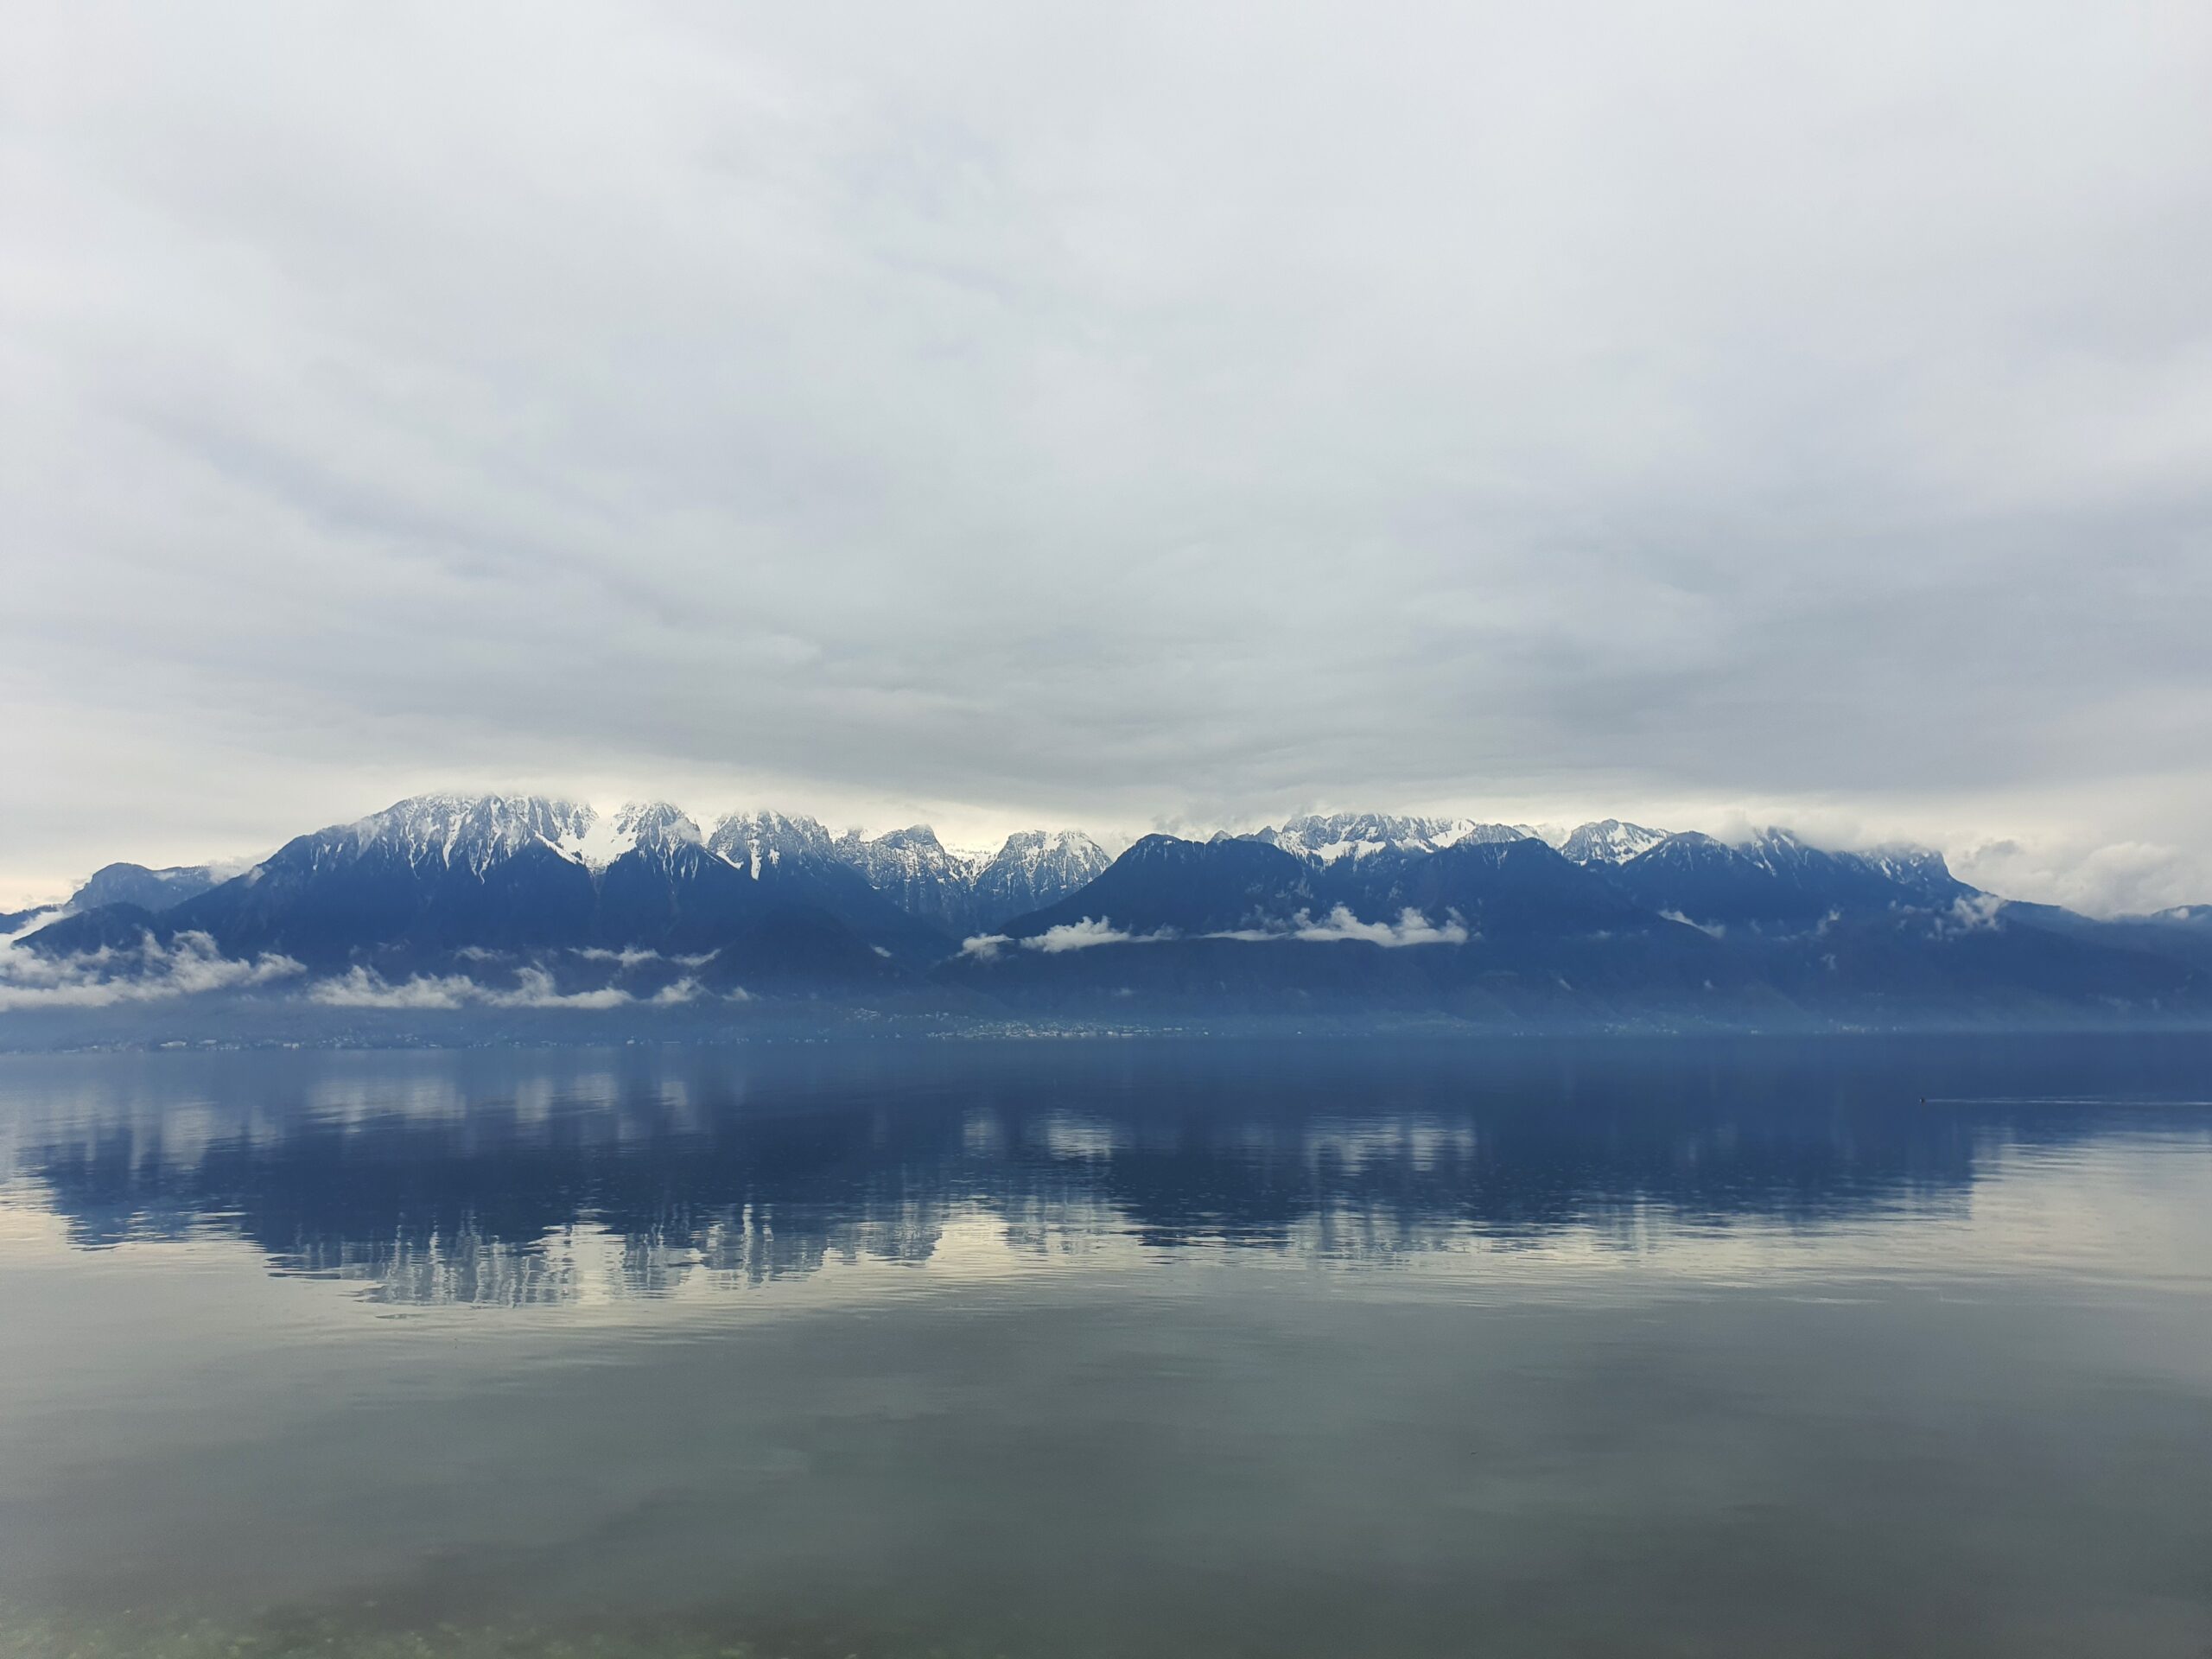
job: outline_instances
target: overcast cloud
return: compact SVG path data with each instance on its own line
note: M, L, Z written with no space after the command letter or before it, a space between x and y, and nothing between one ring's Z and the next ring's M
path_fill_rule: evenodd
M2013 893L2106 907L2212 899L2212 8L2177 4L954 5L14 4L0 60L0 903L50 894L99 862L245 853L428 786L518 786L792 808L874 827L931 817L956 842L1033 823L1253 823L1309 806L1416 807L1560 823L1611 810L1677 828L1778 817L1839 839L1916 835Z

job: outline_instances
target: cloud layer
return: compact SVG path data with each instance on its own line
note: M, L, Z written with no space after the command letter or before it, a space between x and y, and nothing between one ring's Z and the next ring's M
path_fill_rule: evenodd
M269 953L250 960L222 957L209 935L188 931L164 945L147 934L137 946L50 957L15 947L12 940L0 940L0 1009L107 1007L121 1002L159 1001L207 991L248 988L293 979L306 971L302 963L289 957Z
M1357 920L1346 907L1339 905L1319 924L1300 917L1294 937L1306 941L1355 940L1391 948L1435 944L1465 944L1471 937L1468 929L1456 915L1440 923L1433 922L1414 907L1406 907L1394 923L1367 923Z
M1406 907L1394 922L1360 921L1347 906L1338 905L1318 923L1303 910L1281 925L1212 931L1192 937L1247 942L1294 940L1307 942L1357 941L1390 948L1433 944L1464 944L1472 936L1456 913L1436 923L1414 907ZM1005 934L978 935L963 942L961 955L986 961L996 960L1010 947L1053 955L1108 945L1170 942L1182 937L1171 928L1139 932L1116 925L1109 918L1099 917L1055 925L1035 936L1017 940Z
M616 986L563 993L550 973L536 965L521 968L512 987L493 987L464 975L416 976L395 983L365 967L356 966L340 976L315 982L307 991L310 1001L333 1007L426 1010L458 1008L467 1006L506 1008L595 1010L632 1006L680 1006L697 1000L706 993L696 980L686 976L642 998ZM727 1000L747 1000L741 991ZM640 958L658 953L639 952Z
M1433 807L1549 821L1618 811L1682 828L1835 809L1954 849L2008 839L2043 896L2209 898L2212 389L2212 13L2200 4L1616 3L1371 10L1310 5L384 7L365 21L320 8L26 0L0 57L0 699L29 715L0 724L0 891L48 893L102 861L232 855L442 782L780 803L885 824L933 817L959 841L1024 823L1245 822L1313 804ZM2141 845L2164 861L2131 875L2113 849Z

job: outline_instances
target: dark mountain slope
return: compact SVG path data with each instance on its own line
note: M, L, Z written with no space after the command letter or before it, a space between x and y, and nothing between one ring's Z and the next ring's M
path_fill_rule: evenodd
M1771 831L1747 848L1732 847L1700 833L1677 834L1623 864L1592 866L1636 903L1654 912L1682 916L1701 926L1788 931L1811 928L1832 913L1927 906L1932 897L1924 886L1909 887L1855 856L1815 849L1783 832Z
M1385 853L1353 864L1347 861L1317 878L1315 884L1325 903L1343 903L1363 919L1388 920L1410 907L1435 920L1452 914L1484 938L1500 939L1620 930L1685 931L1624 895L1600 874L1569 861L1540 840L1522 839L1507 842L1464 842L1429 854Z
M1167 931L1185 935L1229 931L1282 924L1318 902L1308 869L1300 860L1269 845L1224 837L1204 843L1157 834L1139 841L1097 877L1059 902L1008 921L1003 931L1017 939L1039 936L1053 929L1089 920L1108 922L1121 931L1139 934Z

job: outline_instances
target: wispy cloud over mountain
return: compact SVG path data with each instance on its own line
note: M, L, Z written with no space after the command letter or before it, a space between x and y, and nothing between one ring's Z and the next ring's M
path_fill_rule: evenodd
M1392 948L1434 944L1459 944L1469 940L1468 928L1454 915L1435 922L1414 907L1403 908L1395 920L1362 922L1344 905L1334 906L1319 923L1300 917L1293 936L1304 941L1357 940Z
M2201 894L2212 890L2202 848L2139 842L2101 843L2075 836L2025 840L2010 838L1967 843L1950 861L1963 878L1993 890L2064 906L2099 917L2149 912L2202 901Z
M226 957L206 932L185 931L163 943L146 935L137 944L53 955L22 949L13 941L0 941L0 1008L109 1007L120 1003L158 1001L213 991L245 989L292 980L305 973L303 963L279 953L263 953L250 959Z
M702 994L698 981L686 976L642 997L615 985L563 993L550 972L535 966L519 969L513 986L496 988L464 975L413 976L394 984L371 969L358 964L341 976L316 982L308 989L308 999L321 1007L415 1010L453 1010L473 1005L493 1008L607 1010L635 1004L672 1007L693 1001Z

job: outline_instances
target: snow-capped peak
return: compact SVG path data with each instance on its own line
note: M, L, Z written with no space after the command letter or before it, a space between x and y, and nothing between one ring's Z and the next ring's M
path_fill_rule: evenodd
M1894 842L1864 849L1851 855L1860 864L1900 887L1940 901L1971 889L1953 874L1942 851L1913 843Z
M1077 829L1054 831L1030 830L1010 833L999 850L984 860L984 871L1033 875L1048 866L1084 870L1084 881L1104 869L1111 861L1091 837Z
M815 818L763 810L724 816L707 841L708 850L758 879L764 868L795 862L835 860L835 844L827 830Z
M835 844L839 856L861 871L872 885L880 890L922 882L950 885L963 891L971 886L984 861L973 855L946 849L931 825L916 824L864 840L858 830L850 831Z
M978 925L994 927L1010 918L1054 902L1085 887L1113 862L1098 843L1079 830L1013 832L977 873L975 880L975 906Z
M1773 871L1782 866L1802 863L1815 850L1793 831L1770 825L1752 833L1737 843L1737 849L1764 867Z
M1571 832L1559 849L1567 859L1580 864L1604 863L1619 864L1638 856L1669 838L1668 832L1612 818L1582 824Z
M916 824L868 838L854 830L835 842L835 856L857 872L869 885L910 914L924 917L951 931L964 931L969 925L978 867L975 860L946 849L929 824Z
M1325 815L1309 814L1291 817L1279 829L1262 830L1250 837L1314 863L1328 865L1347 858L1355 861L1385 852L1434 852L1457 844L1506 842L1534 836L1535 832L1527 826L1486 823L1468 819L1367 813L1342 813Z
M664 850L687 845L702 844L704 837L697 823L680 809L664 801L627 804L614 817L617 830L631 836L635 846Z
M702 842L700 826L682 810L666 802L630 803L607 818L594 813L574 833L550 842L556 850L597 873L638 848L664 853L684 845Z
M547 798L431 794L408 798L354 823L326 833L337 844L358 854L374 847L392 848L412 866L433 862L466 868L480 874L492 862L540 839L553 843L587 833L595 816L588 805Z

